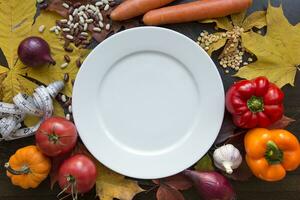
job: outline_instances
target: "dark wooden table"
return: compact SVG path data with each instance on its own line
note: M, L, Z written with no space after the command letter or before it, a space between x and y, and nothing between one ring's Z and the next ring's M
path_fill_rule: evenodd
M232 182L233 185L238 195L237 200L300 200L300 169L296 171L288 173L287 177L282 181L274 183L263 182L253 177L248 182ZM51 191L49 185L50 185L49 180L44 181L36 190L23 190L12 185L7 177L6 177L3 165L14 152L19 148L34 143L34 138L28 138L10 142L2 142L0 145L0 200L55 200L59 190L57 186ZM300 138L300 79L296 76L296 87L285 86L284 91L286 95L285 102L285 114L297 120L295 122L287 128ZM286 15L292 24L297 24L300 20L300 1L296 0L282 0L284 10ZM201 30L210 28L196 23L190 23L188 24L172 25L167 27L182 33L195 40ZM254 0L254 4L250 11L266 8L268 0ZM142 193L135 197L136 200L154 200L155 198L153 191L146 194ZM234 80L229 75L225 75L220 69L220 73L223 79L225 90ZM193 190L185 191L186 200L200 200ZM85 200L92 200L97 199L94 191L79 198ZM273 0L274 5L279 5L279 0ZM187 2L188 0L177 1L180 2Z

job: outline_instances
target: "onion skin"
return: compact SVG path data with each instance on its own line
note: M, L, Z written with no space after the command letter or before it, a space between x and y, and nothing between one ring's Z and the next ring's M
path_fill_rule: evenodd
M183 174L192 181L194 186L197 190L200 195L202 196L204 200L232 200L236 199L236 196L234 191L228 180L222 175L216 172L201 172L189 170L184 170Z
M36 67L41 66L48 63L55 64L55 62L52 57L51 57L49 44L43 39L39 37L29 37L25 39L19 44L18 51L18 55L23 64L28 65L26 66Z

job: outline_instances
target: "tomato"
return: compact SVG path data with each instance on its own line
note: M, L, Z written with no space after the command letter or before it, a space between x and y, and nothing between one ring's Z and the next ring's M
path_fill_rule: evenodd
M71 122L63 118L59 117L53 117L46 120L42 123L37 131L35 136L36 140L36 144L45 155L53 157L59 155L64 154L72 150L76 144L78 135L77 132L75 125Z
M64 191L68 193L75 193L77 197L77 193L85 193L91 190L95 184L96 182L97 174L97 170L95 165L91 159L86 156L82 154L78 154L69 158L63 162L59 169L58 178L58 182L60 186L63 190Z

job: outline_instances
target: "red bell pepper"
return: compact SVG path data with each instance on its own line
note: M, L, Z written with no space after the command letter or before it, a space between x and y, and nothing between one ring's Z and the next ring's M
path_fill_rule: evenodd
M226 94L226 107L228 111L232 114L234 123L237 126L243 128L267 127L276 121L282 118L284 109L283 106L284 93L274 84L269 82L267 78L263 77L257 77L256 79L250 80L244 80L237 82L230 87Z

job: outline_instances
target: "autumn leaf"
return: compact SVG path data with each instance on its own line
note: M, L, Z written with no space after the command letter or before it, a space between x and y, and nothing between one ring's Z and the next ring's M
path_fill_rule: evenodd
M294 26L289 23L283 12L282 7L274 7L269 5L266 16L267 20L267 32L265 36L252 32L242 35L243 44L249 51L256 55L257 61L245 67L241 68L235 76L243 78L250 79L260 76L266 76L270 81L275 83L277 86L281 87L287 84L294 86L294 81L298 65L300 64L300 53L298 49L300 48L300 23Z
M253 174L247 164L245 160L244 158L241 164L238 168L234 170L232 174L228 174L224 172L222 172L224 176L225 176L233 180L238 181L248 181L253 175Z
M33 25L36 8L36 1L32 0L24 1L13 0L9 1L3 1L0 5L0 21L3 23L0 27L0 47L7 61L8 66L0 66L1 88L0 87L1 100L7 102L12 102L12 98L17 94L21 92L30 95L32 94L34 90L40 83L46 85L54 81L63 80L64 74L68 73L70 80L75 80L78 69L74 61L80 57L84 58L90 50L79 49L74 47L74 51L72 53L68 53L71 58L69 66L64 69L60 69L60 65L65 62L63 58L66 53L63 48L63 41L54 34L46 30L42 34L38 32L39 25L45 25L47 29L54 25L56 20L61 18L59 15L48 12L41 12L41 13ZM54 66L50 66L46 65L41 67L35 68L29 66L25 66L18 58L17 49L20 42L28 36L39 36L46 40L50 45L52 57L56 60L57 64ZM60 116L64 116L63 108L54 99L54 115ZM72 92L72 86L71 81L69 81L62 92L67 96L71 96ZM26 117L25 124L28 126L34 125L38 120L34 117Z
M196 164L194 168L198 171L214 171L214 167L213 166L211 156L210 158L209 154L207 154L203 156Z
M270 129L282 129L286 128L289 124L295 121L295 120L286 116L283 116L282 118L267 128Z
M159 186L156 194L157 200L184 200L184 198L180 191L178 190L186 190L192 187L192 184L190 180L185 177L182 173L180 173L175 175L161 179L157 179L152 181Z
M164 184L177 190L186 190L193 186L189 179L185 178L187 177L180 173L177 174L169 177L168 177L160 179L153 180L154 183L158 185Z
M73 52L66 53L63 47L65 41L62 38L47 30L42 34L38 32L38 28L42 25L45 25L47 29L55 25L56 21L62 18L54 12L42 11L32 28L32 35L43 37L50 45L51 49L51 53L53 57L56 62L56 66L44 66L37 68L29 67L24 70L27 73L28 77L38 80L45 84L48 84L54 81L59 80L63 80L64 75L66 72L69 76L69 80L74 80L75 80L77 74L79 69L76 65L76 60L80 58L83 60L88 54L91 51L87 49L79 49L73 45L69 45L73 48ZM65 95L70 96L72 95L72 85L71 81L68 81L65 85L64 90L62 91ZM64 55L68 55L71 61L66 68L62 69L60 66L65 62Z
M237 14L234 14L230 16L213 19L209 19L201 21L199 22L202 23L215 23L218 30L221 29L221 30L215 33L210 34L210 36L217 36L218 40L215 41L210 44L208 50L207 48L207 53L210 55L215 51L221 48L226 44L231 43L231 42L225 35L229 33L236 32L237 28L241 29L246 35L253 27L259 28L259 29L265 26L266 26L266 12L264 11L257 11L247 16L246 17L246 12L242 12Z
M225 112L225 113L221 128L215 141L214 144L219 144L224 142L233 135L234 135L234 133L237 128L234 124L232 118L231 114L227 112Z
M115 198L122 200L131 200L138 193L142 192L143 190L138 186L137 182L132 180L127 179L126 180L124 176L112 171L101 164L97 162L98 178L97 176L96 187L96 192L98 196L99 196L101 200L112 200Z
M184 196L177 190L167 185L164 184L160 186L157 191L156 196L157 200L185 200Z
M12 102L12 97L16 95L17 93L22 92L28 94L30 94L34 91L32 90L38 86L29 80L23 77L24 73L23 72L24 65L19 61L17 53L17 49L20 42L26 37L30 35L31 31L31 26L33 22L33 18L35 14L36 8L35 6L36 2L35 0L22 1L14 0L8 1L2 1L0 5L0 19L1 23L0 30L0 47L7 60L8 67L0 66L0 75L4 74L5 76L1 83L1 90L3 97L2 101L8 102Z

